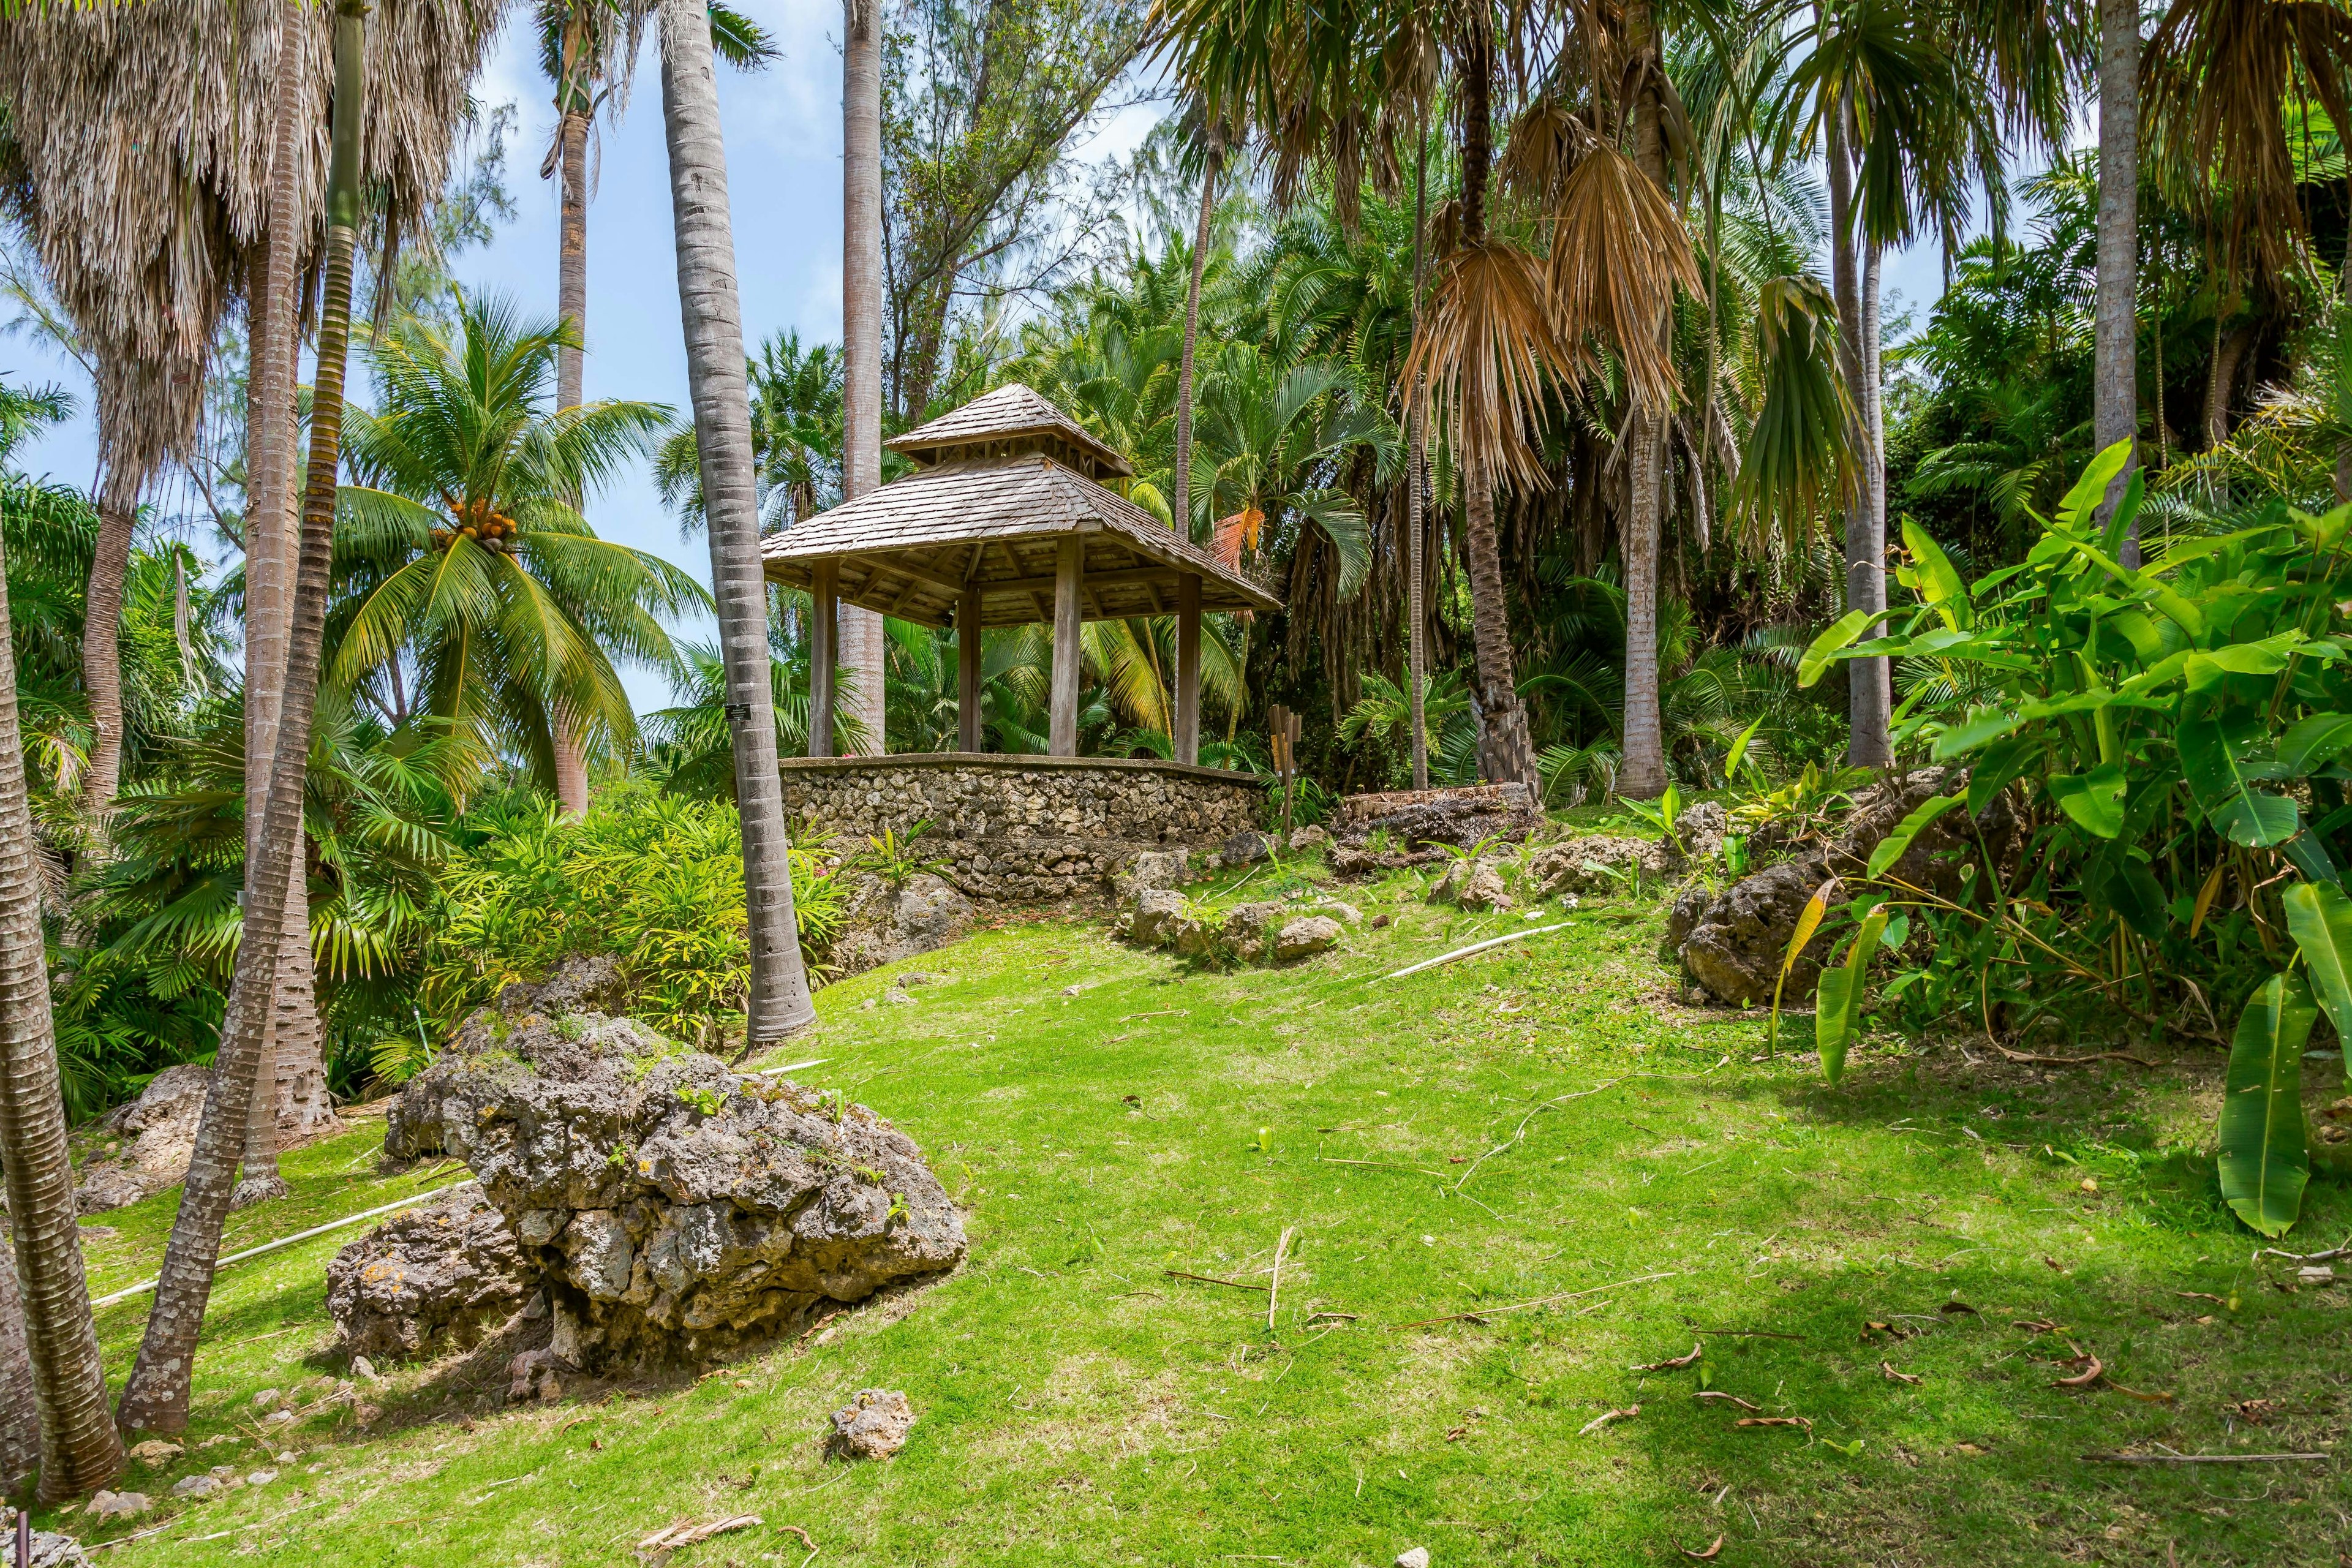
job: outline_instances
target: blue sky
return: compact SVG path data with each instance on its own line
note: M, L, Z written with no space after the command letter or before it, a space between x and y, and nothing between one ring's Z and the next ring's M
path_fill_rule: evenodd
M797 330L805 341L833 341L840 335L841 153L839 8L777 0L736 0L771 31L784 58L758 76L719 73L745 331L751 344L779 330ZM659 100L658 53L649 37L628 110L616 126L600 121L596 180L590 216L587 395L688 405ZM536 177L552 126L547 91L522 29L510 21L477 90L483 104L515 103L520 123L509 154L509 184L520 210L489 246L461 257L457 271L467 286L508 294L531 311L555 312L557 210L553 182ZM76 392L85 416L30 445L17 459L26 468L87 485L94 449L86 383L74 366L20 339L0 342L0 374L16 382L58 381ZM708 584L708 556L701 541L685 542L642 471L592 501L589 518L601 533L673 560ZM1129 107L1091 130L1076 152L1089 160L1128 156L1152 127L1156 108ZM1922 307L1941 290L1936 251L1930 245L1892 260L1886 287ZM631 671L627 685L640 710L667 704L667 684L652 671ZM688 637L709 638L709 624L678 628Z

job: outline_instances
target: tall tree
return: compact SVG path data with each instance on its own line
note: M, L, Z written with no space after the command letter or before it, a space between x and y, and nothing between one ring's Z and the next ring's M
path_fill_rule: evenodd
M1189 480L1192 442L1197 343L1202 282L1212 239L1212 227L1225 148L1224 129L1222 122L1195 109L1197 153L1200 165L1201 197L1189 268L1184 321L1176 393L1174 453L1169 494L1171 516L1176 531L1190 538L1192 526ZM1192 152L1195 139L1188 139L1187 152Z
M40 1451L40 1424L13 1247L0 1236L0 1494L14 1494L37 1467Z
M2095 445L2102 451L2118 441L2137 438L2140 420L2137 370L2139 150L2138 107L2141 41L2138 0L2098 0L2099 49L2098 86L2100 200L2097 232L2094 411ZM2137 513L2123 545L2125 565L2139 565ZM2137 462L2136 450L2111 493L2118 497Z
M262 863L231 990L235 1009L225 1031L142 1347L121 1397L117 1421L124 1430L184 1431L195 1350L208 1300L236 1167L287 942L290 884L303 871L305 787L332 556L344 377L350 334L353 259L362 216L362 148L366 112L365 0L339 0L334 19L334 79L326 207L327 226L302 522L276 748L261 841Z
M733 740L736 793L742 827L748 932L752 964L746 1040L754 1047L779 1039L814 1020L797 938L777 749L746 367L709 17L703 0L662 0L660 32L665 128L670 167L680 295L721 645L727 668L728 713Z
M259 271L250 298L247 443L245 649L247 908L257 907L255 884L286 659L289 548L288 522L296 435L296 310L302 222L297 166L305 119L301 0L278 0L275 95L267 184L268 208ZM286 1191L277 1165L281 1120L300 1128L310 1105L325 1106L326 1086L308 941L307 879L297 879L289 899L289 923L298 946L270 1007L247 1124L239 1197L248 1204Z
M879 487L882 409L883 225L882 198L882 58L880 0L845 0L844 58L844 398L842 495L846 503ZM856 605L840 605L838 609L839 663L851 672L852 700L848 704L877 753L887 750L885 683L887 651L882 616ZM829 752L831 737L814 737Z
M112 1479L124 1466L123 1447L107 1411L105 1381L81 1255L41 918L41 874L27 796L4 561L0 561L0 1176L4 1174L16 1286L38 1419L41 1457L40 1496L49 1502L85 1493ZM8 1345L0 1342L0 1396L12 1404ZM0 1478L8 1472L7 1417L0 1415ZM14 1318L17 1301L0 1300L0 1319Z
M594 117L600 106L617 113L626 100L648 8L639 0L539 0L538 16L542 68L552 85L558 123L541 174L558 180L560 209L558 267L558 312L573 327L573 340L558 352L555 406L577 407L584 399L590 143ZM728 5L712 5L710 21L718 57L742 69L757 69L777 57L763 30ZM566 814L583 815L589 796L587 762L581 737L559 732L553 741L556 794Z

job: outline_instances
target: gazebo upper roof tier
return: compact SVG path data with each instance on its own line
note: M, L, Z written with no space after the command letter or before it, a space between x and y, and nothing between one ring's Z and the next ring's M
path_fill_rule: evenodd
M1045 450L1086 477L1097 479L1133 475L1131 463L1024 384L1010 383L884 444L922 466L1022 450Z
M977 589L983 627L1052 622L1059 545L1068 536L1081 539L1080 609L1086 620L1166 615L1177 611L1180 582L1197 578L1204 611L1276 610L1281 601L1077 468L1066 457L1068 432L1109 453L1032 391L1015 384L899 438L900 445L963 417L1008 391L1022 395L999 405L1019 413L1026 403L1045 411L1053 422L1028 430L960 442L963 449L913 471L852 502L804 521L762 541L765 575L772 582L812 590L820 563L835 563L835 590L841 601L933 627L951 625L963 594Z

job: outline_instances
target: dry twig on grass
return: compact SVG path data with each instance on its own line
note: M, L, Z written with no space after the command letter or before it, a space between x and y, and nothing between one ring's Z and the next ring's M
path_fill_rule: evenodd
M1643 1373L1653 1373L1684 1369L1695 1364L1704 1357L1704 1348L1702 1344L1695 1343L1691 1352L1685 1355L1651 1363L1634 1365L1630 1370Z
M1392 1332L1418 1327L1432 1326L1460 1321L1483 1321L1486 1317L1596 1295L1611 1290L1675 1276L1682 1271L1670 1269L1599 1287L1514 1303L1500 1307L1482 1309L1396 1325L1387 1331Z
M1267 1325L1270 1334L1275 1328L1282 1266L1294 1233L1294 1227L1286 1226L1279 1237L1271 1270L1271 1280L1268 1287L1269 1301L1267 1314Z
M759 1515L743 1514L698 1524L681 1520L637 1542L636 1551L646 1556L661 1556L721 1533L759 1526L761 1521Z
M1579 1430L1578 1436L1587 1436L1618 1420L1632 1417L1639 1414L1641 1406L1637 1404L1626 1407L1610 1410L1596 1417Z
M1251 1290L1266 1290L1269 1287L1254 1283L1235 1281L1194 1274L1171 1268L1162 1270L1165 1275L1171 1278L1223 1286L1234 1289Z

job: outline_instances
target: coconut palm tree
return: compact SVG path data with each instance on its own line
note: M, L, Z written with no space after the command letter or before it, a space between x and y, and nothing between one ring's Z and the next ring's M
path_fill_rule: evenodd
M882 56L879 0L845 0L844 78L844 423L842 500L852 502L880 486L882 430L881 329L883 304L881 104ZM855 605L839 608L839 644L843 663L855 672L851 702L873 747L886 749L886 643L882 616Z
M0 1289L0 1483L14 1478L25 1458L22 1420L28 1372L42 1458L40 1496L50 1502L89 1491L119 1475L124 1462L122 1445L107 1413L105 1383L81 1258L41 921L42 879L27 798L5 572L0 561L0 1173L5 1178L15 1257L0 1261L20 1289Z
M362 219L367 0L339 0L334 20L334 87L326 200L327 229L302 522L277 746L261 838L262 864L231 991L230 1012L142 1342L116 1415L121 1430L184 1431L194 1355L227 1211L286 946L289 889L301 856L306 771L318 686L332 557L344 374L349 343L354 251Z
M0 1493L15 1493L34 1472L40 1456L40 1426L14 1254L5 1237L0 1237Z
M559 313L572 326L577 342L562 348L558 355L556 407L577 407L584 397L584 346L586 338L588 165L591 127L600 107L616 114L626 102L648 10L642 0L541 0L537 9L541 66L553 87L558 124L541 175L558 178L560 195L558 279ZM763 30L730 7L714 4L709 10L714 46L719 58L741 69L755 70L779 57ZM553 743L558 795L567 815L583 814L587 804L587 769L580 738L559 732Z
M669 410L648 403L551 404L559 353L577 342L569 321L523 322L507 301L468 298L460 308L457 333L418 318L377 335L373 347L378 406L346 415L348 465L355 481L340 493L343 532L334 647L324 679L331 700L369 700L394 726L424 715L471 732L481 745L526 759L542 783L560 783L566 739L621 758L632 748L635 724L614 660L665 666L673 657L661 618L708 603L693 580L658 558L594 536L578 507L667 425Z
M815 1018L797 939L778 759L748 386L709 19L703 0L662 0L660 29L665 128L671 175L680 291L722 653L725 657L737 798L742 827L751 971L746 1040L755 1046L781 1038Z

